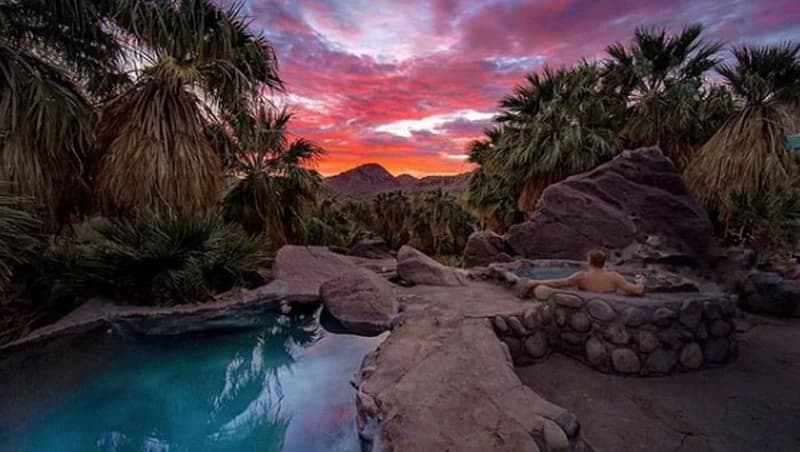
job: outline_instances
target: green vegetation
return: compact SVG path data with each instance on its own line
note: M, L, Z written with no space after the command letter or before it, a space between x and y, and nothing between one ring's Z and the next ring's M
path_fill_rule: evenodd
M800 44L787 44L779 46L752 48L737 48L733 50L734 63L720 66L719 71L736 102L736 111L698 151L691 167L687 169L687 181L698 197L711 212L715 213L724 228L744 228L745 234L756 217L751 214L762 210L760 223L769 218L774 232L785 229L779 225L788 219L787 227L797 227L786 207L763 210L768 206L786 206L794 204L790 199L798 197L798 156L787 147L785 137L800 130ZM777 239L786 237L789 231L775 233ZM777 217L778 212L788 212Z
M723 238L771 251L793 252L798 240L798 156L787 148L786 136L800 130L800 44L787 43L763 47L744 47L732 49L733 63L723 64L722 44L704 40L702 27L695 24L673 35L664 30L637 29L629 46L619 43L607 47L608 59L595 63L583 62L575 66L528 75L524 84L500 102L501 112L483 140L473 143L469 160L480 165L469 181L465 201L484 226L501 232L533 209L544 188L569 176L593 168L613 157L620 149L658 145L685 174L690 189L711 214Z
M475 220L455 196L440 189L412 195L399 191L382 193L368 200L347 200L341 203L331 199L323 199L306 222L304 238L299 243L348 246L364 238L378 237L384 240L390 249L396 250L405 244L409 244L429 254L438 255L460 255L468 237L476 229Z
M34 259L37 251L41 249L43 245L38 234L40 223L32 213L26 208L24 200L11 196L0 194L0 296L8 290L16 267L30 264Z
M260 265L267 247L263 238L246 234L239 226L223 222L217 215L188 218L165 214L140 216L130 219L102 220L86 241L65 241L54 248L46 258L47 274L52 290L51 296L57 299L69 296L89 297L103 295L121 301L139 304L165 304L177 301L206 300L241 283L243 271Z
M292 115L287 111L277 111L267 105L258 105L254 115L240 115L231 122L234 131L233 136L220 135L225 141L223 155L227 155L229 171L236 180L235 185L225 196L223 212L226 220L240 223L249 233L266 233L274 245L299 242L304 234L304 219L312 212L318 192L322 189L322 178L317 172L307 168L324 154L323 150L308 140L299 139L289 144L286 130Z

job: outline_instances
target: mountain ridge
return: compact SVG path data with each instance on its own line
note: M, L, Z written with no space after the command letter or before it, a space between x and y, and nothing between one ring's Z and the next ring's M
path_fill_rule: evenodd
M365 163L324 179L326 186L331 193L337 196L360 198L370 197L385 192L398 190L413 193L434 190L439 188L449 191L461 191L466 185L470 172L453 175L435 175L419 178L405 173L394 176L378 163Z

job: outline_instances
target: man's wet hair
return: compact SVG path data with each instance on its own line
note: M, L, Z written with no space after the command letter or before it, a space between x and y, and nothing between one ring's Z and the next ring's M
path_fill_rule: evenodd
M603 250L599 249L593 249L587 254L587 258L589 263L592 267L599 268L604 267L607 258L606 254Z

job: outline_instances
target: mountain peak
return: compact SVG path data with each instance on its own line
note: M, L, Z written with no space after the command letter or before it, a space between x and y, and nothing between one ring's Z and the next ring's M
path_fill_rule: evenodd
M448 176L438 176L434 178L426 178L420 179L408 174L402 174L396 177L391 174L382 165L375 163L366 163L325 179L328 189L337 196L342 196L360 198L373 196L382 192L398 190L413 192L432 190L437 188L452 189L458 189L465 179L464 175Z

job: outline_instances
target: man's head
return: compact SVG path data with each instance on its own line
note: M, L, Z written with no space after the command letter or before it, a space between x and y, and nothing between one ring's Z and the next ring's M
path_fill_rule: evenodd
M606 256L605 252L599 249L593 249L587 254L587 258L588 262L591 267L600 269L604 267L606 262Z

